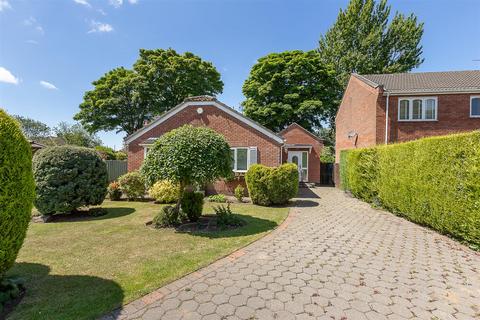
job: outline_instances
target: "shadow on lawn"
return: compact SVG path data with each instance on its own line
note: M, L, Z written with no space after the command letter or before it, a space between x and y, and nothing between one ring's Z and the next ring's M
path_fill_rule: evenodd
M92 276L78 275L52 275L48 266L35 263L16 263L9 273L9 275L19 277L25 279L26 294L22 301L9 315L9 319L92 319L100 316L108 312L121 305L124 297L123 290L117 283L113 281Z
M130 214L136 211L134 208L124 207L112 207L104 209L108 212L105 215L97 216L90 214L88 210L80 210L76 212L68 213L56 214L52 216L48 222L50 223L63 222L77 222L99 220L110 219L122 217ZM89 210L97 210L102 207L96 207Z
M220 238L239 237L252 235L264 232L272 229L278 226L276 222L269 220L246 215L238 214L234 214L245 222L244 226L232 229L228 229L220 231L212 231L208 232L204 231L199 231L189 232L191 235L196 236L205 237L213 239L216 238Z

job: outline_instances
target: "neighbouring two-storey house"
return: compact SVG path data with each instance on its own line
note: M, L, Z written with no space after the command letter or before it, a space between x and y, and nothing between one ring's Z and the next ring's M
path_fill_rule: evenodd
M231 147L233 163L232 169L237 177L232 181L218 181L206 188L208 193L232 193L237 184L245 184L244 174L252 164L258 163L268 166L277 166L286 162L297 163L300 181L314 183L320 183L320 156L323 146L323 141L296 123L292 124L279 133L275 133L241 114L213 97L207 96L189 97L182 103L155 119L136 132L125 138L125 143L128 154L128 172L139 169L147 153L154 143L162 134L186 124L208 127L223 135Z
M470 131L480 129L480 70L466 71L436 72L364 75L352 74L345 92L336 117L336 163L338 164L341 150L355 148L367 147L374 145L408 141L424 137ZM336 171L336 181L339 176Z

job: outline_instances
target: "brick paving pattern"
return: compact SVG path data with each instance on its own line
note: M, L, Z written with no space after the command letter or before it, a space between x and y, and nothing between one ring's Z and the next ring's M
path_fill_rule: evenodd
M237 252L123 307L103 319L266 319L327 319L331 320L394 319L480 319L480 255L448 238L383 211L373 209L367 204L347 196L335 188L314 188L306 191L284 223L268 236Z

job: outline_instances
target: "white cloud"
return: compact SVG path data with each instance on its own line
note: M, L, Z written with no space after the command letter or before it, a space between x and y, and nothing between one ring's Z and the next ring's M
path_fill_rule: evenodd
M0 0L0 12L5 10L7 9L11 9L11 6L7 0Z
M107 15L105 11L101 9L97 9L97 12L104 16L106 16Z
M41 34L44 35L45 33L43 28L37 21L34 17L29 17L29 18L24 20L23 22L25 26L30 27L31 27Z
M131 4L137 4L138 2L138 0L129 0L127 1Z
M38 41L29 39L30 40L26 40L26 43L37 45L40 43Z
M3 67L0 67L0 82L1 82L18 85L17 84L19 83L19 79L13 75L10 71Z
M76 3L82 5L86 7L91 8L91 6L89 2L85 0L72 0Z
M109 0L110 5L114 6L116 8L120 7L121 5L122 7L123 1L124 0Z
M88 32L89 33L93 33L98 32L103 33L107 32L111 32L115 29L109 24L105 23L103 23L92 20L90 24L91 28Z
M52 90L58 90L58 88L53 84L43 80L41 82L40 80L40 85L47 89Z

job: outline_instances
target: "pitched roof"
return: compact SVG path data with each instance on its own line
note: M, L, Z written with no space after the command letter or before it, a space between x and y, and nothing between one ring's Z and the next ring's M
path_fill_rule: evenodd
M177 113L189 106L212 105L229 114L244 123L248 125L279 143L283 143L283 138L267 128L252 120L244 116L244 115L223 103L219 101L214 97L205 95L206 96L196 96L187 98L181 103L170 110L157 117L151 122L135 132L124 138L124 142L128 144L142 135L173 116Z
M480 92L480 70L470 70L468 71L456 71L434 72L410 73L382 74L372 74L366 75L352 74L357 78L374 87L382 86L385 91L389 91L392 94L427 93L439 93L462 92L468 93L471 92Z
M323 143L324 140L306 129L297 123L295 121L288 126L279 132L278 135L282 136L288 131L295 127L300 129L309 135L313 138Z

